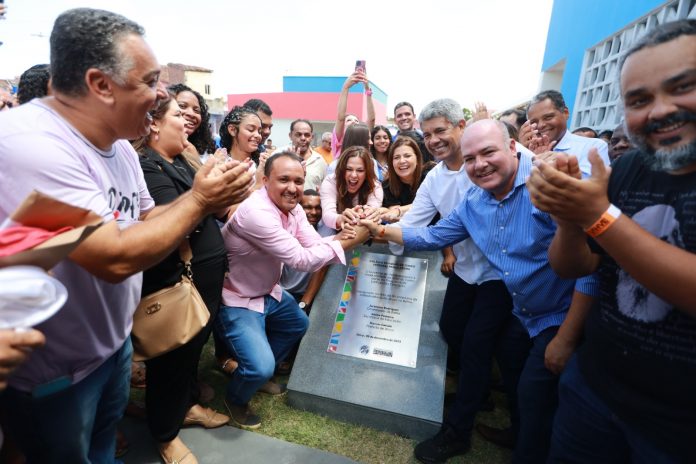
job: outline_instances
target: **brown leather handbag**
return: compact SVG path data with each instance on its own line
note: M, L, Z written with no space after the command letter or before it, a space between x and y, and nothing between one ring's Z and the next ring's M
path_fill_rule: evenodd
M185 269L180 282L174 285L152 293L142 298L133 316L132 342L134 351L133 356L133 361L141 361L157 357L185 344L200 332L209 321L210 313L194 284L191 268L192 251L187 237L181 244L179 250Z

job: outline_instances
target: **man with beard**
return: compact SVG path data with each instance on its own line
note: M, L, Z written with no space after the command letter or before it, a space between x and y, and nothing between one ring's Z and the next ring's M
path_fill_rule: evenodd
M373 234L393 242L405 244L408 250L439 249L468 238L474 243L502 281L497 288L508 298L508 304L500 307L489 306L484 313L461 305L455 309L462 313L472 313L466 324L461 350L461 371L455 405L448 411L439 434L415 446L414 455L423 463L441 462L468 449L475 413L469 403L479 401L490 370L492 346L499 341L497 357L511 406L512 421L517 433L513 463L537 463L546 461L556 403L557 377L579 340L584 316L595 292L593 279L563 280L555 275L548 261L547 250L556 229L551 216L534 209L524 182L533 166L531 157L518 153L515 141L511 139L504 123L485 118L466 127L461 139L461 151L465 170L473 185L450 214L431 227L388 227L363 221ZM478 385L478 397L460 398L472 385ZM487 297L485 283L475 290ZM475 372L470 366L473 359L477 359ZM515 412L519 410L519 424L515 420Z
M536 206L555 215L559 226L549 253L553 267L562 277L575 277L598 269L601 280L601 299L588 317L584 344L561 378L559 410L554 424L552 455L553 462L626 462L634 459L653 463L696 462L696 305L696 229L696 20L683 20L656 27L627 52L620 68L620 87L625 110L626 131L638 150L623 155L609 172L595 154L591 155L592 177L579 181L576 158L559 159L555 168L540 164L528 181Z

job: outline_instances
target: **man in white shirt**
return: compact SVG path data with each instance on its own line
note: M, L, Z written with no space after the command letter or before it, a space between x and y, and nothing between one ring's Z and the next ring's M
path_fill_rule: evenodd
M295 153L303 159L305 170L305 179L304 190L318 190L326 175L327 167L328 166L322 155L311 148L313 136L313 126L310 121L303 119L297 119L291 123L289 136L292 143L292 146L283 147L278 151L290 151Z
M440 328L451 352L460 358L458 364L460 372L455 405L450 408L447 419L448 429L455 433L456 437L443 437L439 434L417 445L414 454L422 462L438 462L454 455L464 453L468 449L475 416L484 397L489 381L491 361L497 334L511 315L512 301L505 286L482 253L471 240L467 239L453 246L450 264L454 267L446 292L440 324ZM418 117L424 136L425 144L438 163L429 173L419 188L411 208L397 225L404 227L427 226L438 212L443 218L456 208L472 184L465 170L460 145L460 139L466 124L461 106L452 99L439 99L425 106ZM393 252L400 253L399 247L391 244Z

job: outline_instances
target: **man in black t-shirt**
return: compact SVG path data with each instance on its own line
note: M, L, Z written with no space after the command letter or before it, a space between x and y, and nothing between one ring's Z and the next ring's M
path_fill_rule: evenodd
M619 70L627 133L637 149L622 156L609 172L596 154L591 154L592 177L581 181L575 157L560 158L554 166L540 164L527 181L535 206L556 216L559 227L548 254L553 267L561 277L572 278L598 270L601 282L601 296L586 321L585 343L563 373L559 387L560 405L555 419L551 462L632 462L658 463L696 462L696 20L684 20L662 25L629 49Z

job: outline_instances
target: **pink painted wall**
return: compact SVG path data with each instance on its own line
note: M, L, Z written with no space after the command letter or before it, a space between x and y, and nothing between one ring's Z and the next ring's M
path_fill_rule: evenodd
M338 93L300 92L286 92L284 93L230 94L227 98L228 110L236 105L241 105L250 99L255 98L261 99L271 107L274 118L291 120L302 118L314 121L335 121L337 114ZM347 112L354 114L362 121L366 121L367 117L366 97L362 94L354 93L349 93L348 98ZM386 124L386 106L373 98L376 117L376 124Z

